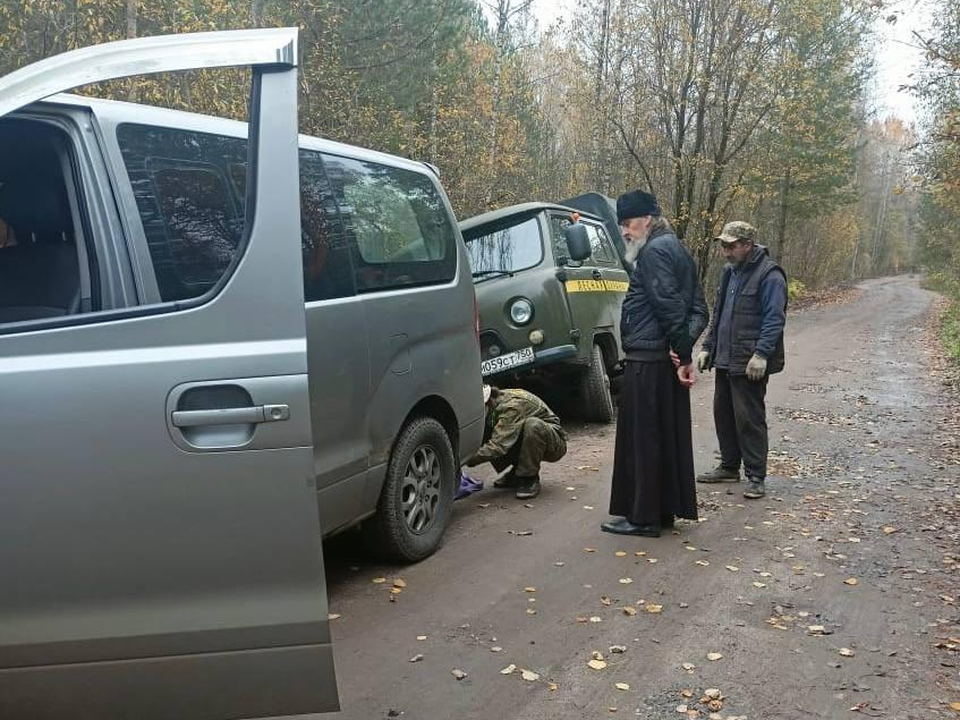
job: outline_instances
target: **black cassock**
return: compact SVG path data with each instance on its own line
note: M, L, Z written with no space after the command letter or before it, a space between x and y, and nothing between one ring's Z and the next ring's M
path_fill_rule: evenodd
M610 514L625 517L635 524L659 524L662 516L669 515L693 520L698 519L692 445L691 413L689 389L681 386L670 358L664 353L662 361L626 361L622 387L618 397L618 415L610 507Z

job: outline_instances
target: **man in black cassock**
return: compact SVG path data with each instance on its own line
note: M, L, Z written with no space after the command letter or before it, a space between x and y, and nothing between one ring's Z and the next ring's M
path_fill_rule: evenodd
M639 189L621 195L617 201L617 216L630 254L636 254L636 263L622 308L621 340L626 357L623 384L618 400L618 416L610 508L610 514L619 518L601 524L602 531L626 535L659 537L662 528L672 526L675 517L697 519L689 389L696 379L691 350L709 321L708 311L693 259L680 242L659 207L655 196Z

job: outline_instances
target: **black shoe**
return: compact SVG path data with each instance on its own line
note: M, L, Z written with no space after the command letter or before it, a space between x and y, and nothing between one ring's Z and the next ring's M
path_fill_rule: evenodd
M661 515L660 524L663 529L670 529L674 528L675 524L675 520L673 515Z
M510 489L518 487L521 483L521 479L515 475L513 469L511 469L495 480L493 484L494 488L501 489Z
M764 478L749 477L747 485L743 492L743 496L748 499L758 499L765 496Z
M639 525L632 523L625 518L605 522L600 525L602 531L615 534L650 537L659 537L661 528L657 525L652 524L644 525Z
M536 498L540 493L541 488L539 476L533 476L532 478L522 477L517 478L519 483L516 495L517 499L526 500Z
M713 470L702 474L697 477L696 481L700 483L706 483L739 482L741 478L739 468L733 468L727 467L721 464Z

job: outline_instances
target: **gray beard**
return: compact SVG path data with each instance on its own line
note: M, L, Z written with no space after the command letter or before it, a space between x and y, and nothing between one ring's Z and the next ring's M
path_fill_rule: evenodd
M645 244L646 238L639 240L625 240L625 259L631 266L635 265L636 259L640 251Z

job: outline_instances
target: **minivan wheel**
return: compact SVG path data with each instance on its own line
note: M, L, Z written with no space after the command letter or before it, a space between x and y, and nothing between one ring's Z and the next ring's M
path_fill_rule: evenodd
M585 418L588 422L609 423L613 418L614 412L609 380L601 348L595 344L592 349L590 364L581 377L581 393Z
M387 558L411 562L426 558L437 549L450 518L457 479L457 469L450 440L443 426L433 418L416 418L401 430L392 452L379 501L376 515L364 524L364 530L373 549Z

